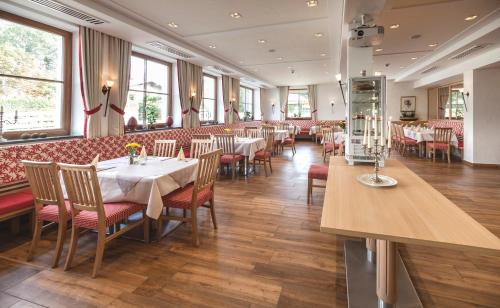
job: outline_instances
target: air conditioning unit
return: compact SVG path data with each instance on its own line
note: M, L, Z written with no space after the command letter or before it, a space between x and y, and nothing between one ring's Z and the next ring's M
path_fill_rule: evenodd
M350 30L349 41L349 46L354 47L370 47L380 45L382 41L384 34L384 27L380 26L369 26L363 25L354 28Z

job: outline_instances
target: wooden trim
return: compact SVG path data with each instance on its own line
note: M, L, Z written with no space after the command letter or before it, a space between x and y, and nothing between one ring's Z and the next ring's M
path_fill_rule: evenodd
M72 33L52 26L29 19L0 10L0 18L16 23L34 28L59 35L63 38L63 74L62 87L63 91L61 112L62 122L62 127L57 129L21 131L4 132L3 136L8 139L17 139L25 132L33 133L38 132L46 132L50 136L54 136L69 135L71 127L71 108L72 86L72 61L73 57L72 40L73 36Z
M205 73L203 73L203 77L207 76L205 77L211 78L215 80L215 84L214 85L215 89L214 108L214 120L212 121L200 121L201 124L204 124L209 123L214 121L218 121L218 77ZM204 99L204 97L203 96L202 99L202 103Z
M470 162L466 160L463 160L463 163L471 167L476 168L482 168L486 169L491 168L499 168L500 170L500 164L490 164L476 163Z
M33 212L35 208L33 204L32 206L19 210L2 215L0 215L0 222L3 221L7 220L20 216L27 214L33 213Z

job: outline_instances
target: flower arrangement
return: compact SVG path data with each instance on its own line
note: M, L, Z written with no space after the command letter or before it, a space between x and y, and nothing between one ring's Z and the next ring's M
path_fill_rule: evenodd
M134 143L129 143L124 147L127 149L129 158L129 163L132 164L134 163L134 157L136 156L138 148L142 146L141 145L133 142Z
M231 129L230 128L226 128L225 127L224 132L228 134L231 133Z

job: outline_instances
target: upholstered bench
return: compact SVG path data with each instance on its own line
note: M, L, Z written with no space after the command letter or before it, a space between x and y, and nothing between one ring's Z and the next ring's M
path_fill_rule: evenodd
M19 222L18 217L25 214L33 214L34 206L33 197L30 189L25 189L13 192L0 196L0 221L4 221L12 219L11 224L11 232L14 234L18 233L19 229Z

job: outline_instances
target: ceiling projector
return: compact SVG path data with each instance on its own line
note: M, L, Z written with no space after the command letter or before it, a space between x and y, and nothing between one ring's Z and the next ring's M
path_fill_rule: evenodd
M366 26L362 26L356 27L350 30L349 41L349 46L354 47L370 47L380 45L382 41L384 34L384 27L380 26Z

